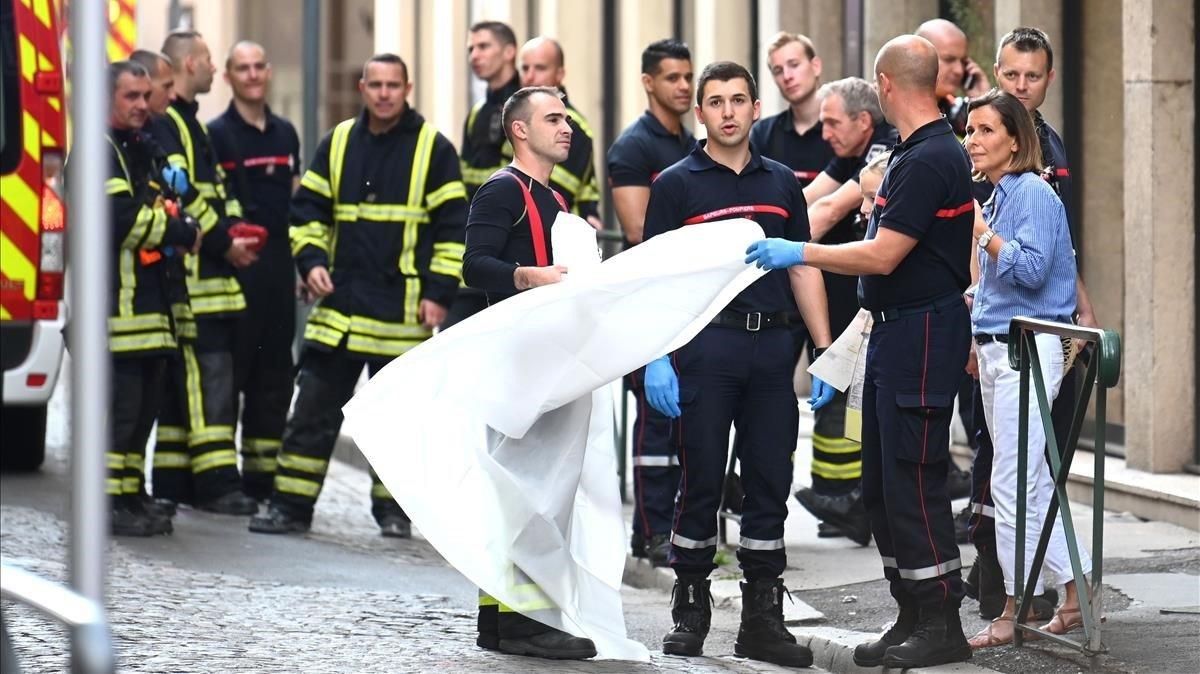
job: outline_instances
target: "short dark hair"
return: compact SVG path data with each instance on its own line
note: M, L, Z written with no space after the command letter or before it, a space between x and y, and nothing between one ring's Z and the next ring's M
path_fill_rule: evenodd
M160 63L165 63L168 67L172 66L171 59L164 54L144 49L137 49L130 54L129 60L140 64L149 72L156 71Z
M536 86L538 87L524 87L515 92L505 103L502 110L502 124L505 136L511 144L513 140L511 133L511 126L514 121L519 121L529 122L531 114L529 101L534 95L545 94L561 99L563 94L557 87Z
M510 45L517 46L517 41L516 36L512 28L507 24L502 22L501 21L480 21L470 26L469 32L473 33L484 30L491 32L494 37L503 45Z
M704 90L707 83L713 80L724 82L740 78L747 82L751 100L758 100L756 83L750 72L744 67L732 61L717 61L706 66L702 72L698 81L696 96L697 106L702 104Z
M969 102L968 113L982 107L992 107L998 114L1005 129L1017 141L1018 149L1011 160L1009 173L1022 173L1032 171L1039 171L1043 168L1040 141L1034 126L1032 116L1019 99L997 88L994 88L985 95ZM976 180L981 180L982 176L977 174L973 176Z
M400 66L405 83L409 82L408 73L408 69L406 64L401 57L393 53L379 53L370 57L364 64L362 72L362 77L365 81L368 66L373 63L382 63Z
M656 74L662 61L666 59L674 59L691 61L691 53L687 45L679 40L671 39L663 39L652 43L646 47L642 53L641 64L641 73L651 75Z
M997 48L996 63L1000 62L1000 53L1005 46L1012 45L1017 51L1025 53L1044 51L1047 56L1047 71L1053 69L1053 49L1048 36L1044 31L1034 27L1018 27L1002 37Z
M163 43L161 50L170 60L174 69L181 68L185 57L189 55L197 39L202 39L202 35L198 31L190 30L176 30L169 33Z
M111 63L108 67L108 71L110 87L110 95L116 91L117 83L121 76L127 74L131 75L136 78L149 77L148 71L141 63L130 60L124 60Z

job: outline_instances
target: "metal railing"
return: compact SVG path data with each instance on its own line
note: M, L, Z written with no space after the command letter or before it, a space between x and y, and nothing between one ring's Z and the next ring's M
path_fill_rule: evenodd
M1105 437L1107 392L1119 382L1122 354L1120 335L1114 331L1088 328L1068 324L1018 317L1010 322L1008 347L1010 367L1020 372L1018 447L1018 483L1015 585L1021 592L1018 598L1014 644L1022 646L1026 632L1072 648L1093 657L1106 651L1101 638L1103 598L1102 583ZM1082 643L1025 624L1057 516L1060 510L1074 579L1078 591L1085 638ZM1058 447L1051 417L1051 406L1034 337L1039 333L1080 340L1096 348L1086 363L1081 392L1077 400L1065 446ZM1090 584L1082 569L1066 485L1091 396L1095 388L1095 459L1092 508L1092 574ZM1024 579L1025 559L1025 534L1027 526L1027 476L1028 450L1040 451L1044 448L1029 448L1029 408L1031 380L1046 441L1046 452L1054 481L1054 489L1028 579Z
M103 608L100 604L65 587L5 562L0 562L0 596L31 607L69 627L72 641L72 667L74 672L85 674L107 674L115 671L115 667L111 637ZM6 660L3 669L6 674L11 670L14 674L19 671L11 643L3 643Z
M67 168L67 214L76 216L67 225L67 250L79 252L68 259L70 317L68 342L71 354L71 504L69 541L69 589L7 564L0 573L0 590L6 598L29 605L71 627L72 671L78 674L106 674L114 671L113 647L103 608L106 548L109 530L105 456L111 445L107 418L110 398L111 367L107 331L112 260L105 253L111 246L111 215L104 187L109 172L106 121L109 117L110 86L106 63L107 2L72 2L69 23L74 53L68 77L74 87L69 101L74 131ZM15 661L5 628L4 658ZM16 662L5 661L3 671L16 670Z

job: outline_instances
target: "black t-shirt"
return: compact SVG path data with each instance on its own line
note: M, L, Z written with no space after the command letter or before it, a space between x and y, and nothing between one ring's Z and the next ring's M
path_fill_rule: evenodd
M750 137L752 146L764 156L779 162L791 168L802 187L806 187L835 156L831 147L822 137L823 127L819 121L803 135L797 134L790 107L779 114L760 120L752 127Z
M824 168L823 172L836 181L843 184L850 181L857 182L860 171L875 157L888 151L898 142L898 134L894 128L885 122L875 127L867 147L861 155L850 157L842 157L834 156Z
M881 226L917 239L916 245L889 276L866 275L860 276L859 297L862 307L874 311L916 305L950 293L964 291L970 283L970 260L974 211L970 165L966 152L955 137L948 122L940 118L919 128L895 147L876 197L874 210L868 226L867 239L874 239Z
M512 275L518 266L538 266L523 191L516 181L506 175L495 175L478 189L472 200L466 228L466 244L463 268L464 280L468 286L485 291L491 304L518 293ZM542 231L549 262L554 263L551 242L551 229L562 207L553 190L511 166L503 170L516 176L529 188L542 221Z
M607 152L608 178L611 187L640 186L649 188L660 172L686 156L695 146L695 138L687 128L683 127L680 134L673 134L668 130L648 111L623 131Z
M208 126L212 142L228 178L228 183L242 206L244 218L248 221L265 226L269 232L268 243L278 241L287 247L289 216L293 178L301 173L300 155L300 142L296 131L291 123L267 110L265 128L261 130L245 121L231 102L226 111L209 122Z
M714 161L705 151L703 142L684 159L662 172L652 186L646 216L645 239L691 224L734 218L750 218L762 227L766 237L776 237L805 242L810 238L806 201L792 170L779 162L763 157L751 147L751 159L740 174ZM776 270L768 273L743 291L729 303L728 308L738 312L793 312L796 306L786 270Z

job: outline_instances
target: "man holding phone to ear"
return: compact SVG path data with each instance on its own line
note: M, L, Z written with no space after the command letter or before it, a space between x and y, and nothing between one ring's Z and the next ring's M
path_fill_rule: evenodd
M914 33L933 44L938 53L939 67L935 92L942 112L950 122L955 134L960 138L964 136L968 101L986 94L993 87L985 71L968 56L968 37L954 22L939 18L923 22Z

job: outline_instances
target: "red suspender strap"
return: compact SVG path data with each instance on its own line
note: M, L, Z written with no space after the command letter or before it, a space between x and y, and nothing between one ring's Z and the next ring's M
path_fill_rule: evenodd
M520 187L525 204L531 234L535 257L535 261L538 266L549 266L549 257L546 246L543 223L540 213L535 203L531 192L518 175L506 170L501 170L496 173L505 175L516 181ZM561 195L552 189L551 190L562 210L567 211L565 201Z

